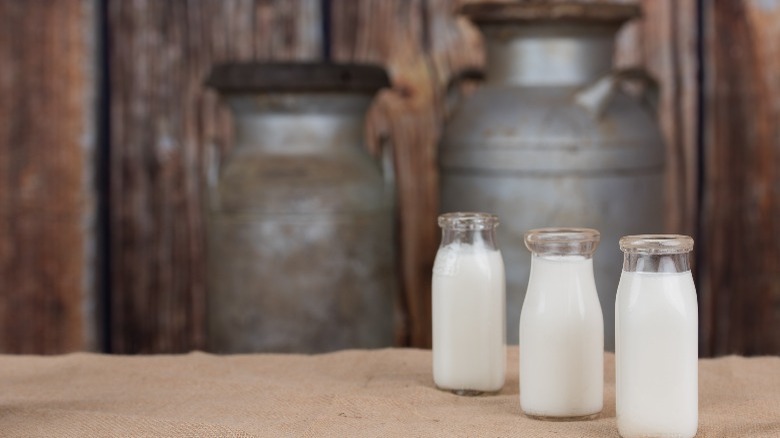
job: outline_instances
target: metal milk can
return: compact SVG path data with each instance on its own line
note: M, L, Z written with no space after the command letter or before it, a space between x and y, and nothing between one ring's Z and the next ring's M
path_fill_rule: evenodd
M320 352L348 348L369 348L391 346L393 341L396 288L393 225L394 221L392 179L383 169L382 161L371 156L363 146L365 115L375 92L390 84L386 74L380 67L359 65L313 64L240 64L217 65L208 79L208 85L218 90L234 112L235 145L210 181L208 210L208 341L211 351L223 353L254 352Z
M546 3L514 3L510 4L469 4L461 11L480 27L485 39L487 58L484 84L455 109L445 129L440 146L441 187L441 211L488 211L501 217L504 224L499 233L507 269L507 318L508 342L517 343L519 317L528 279L531 259L523 244L523 235L529 229L543 227L590 227L601 231L602 249L594 256L594 273L604 317L606 349L614 349L614 302L620 271L614 269L623 260L617 243L621 235L662 231L664 148L652 105L653 81L641 71L612 71L614 36L624 22L639 15L640 9L634 5ZM621 84L629 79L645 83L645 99L622 92Z

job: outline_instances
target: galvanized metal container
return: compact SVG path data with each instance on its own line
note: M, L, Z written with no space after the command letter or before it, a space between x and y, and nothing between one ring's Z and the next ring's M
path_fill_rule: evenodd
M524 232L533 228L555 226L592 227L602 232L602 249L594 257L595 276L605 319L605 346L614 349L614 303L622 257L617 243L621 235L662 231L662 179L664 160L662 138L651 106L646 99L634 98L621 91L620 82L637 78L653 85L642 72L616 72L611 69L615 33L625 21L640 14L637 7L628 5L545 3L467 4L462 11L482 30L488 52L484 84L457 107L446 126L440 149L442 211L487 211L502 217L503 225L499 232L507 268L508 342L518 342L518 322L530 270L530 256L523 243Z
M220 91L234 112L236 144L210 183L208 221L208 340L211 351L226 353L249 352L320 352L346 348L366 348L390 346L393 342L396 289L394 254L392 188L379 160L371 157L363 146L365 113L377 90L390 84L385 72L378 67L358 65L311 64L231 64L215 67L208 84Z

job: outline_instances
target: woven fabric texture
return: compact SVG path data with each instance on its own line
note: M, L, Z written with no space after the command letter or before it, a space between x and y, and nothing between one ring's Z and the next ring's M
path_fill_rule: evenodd
M430 350L392 349L369 351L346 351L321 355L254 355L220 356L199 353L177 356L111 356L81 353L54 357L0 356L0 437L232 437L279 436L323 437L365 436L500 437L618 437L615 418L614 355L607 354L605 362L605 409L597 420L581 422L544 422L523 417L519 409L517 347L510 347L507 383L499 395L462 397L433 388ZM780 437L780 357L743 358L734 356L700 361L700 406L699 437Z

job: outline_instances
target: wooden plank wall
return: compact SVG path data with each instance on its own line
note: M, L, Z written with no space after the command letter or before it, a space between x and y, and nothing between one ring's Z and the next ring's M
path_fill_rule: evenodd
M442 95L450 78L463 68L482 65L481 40L472 26L452 14L465 0L165 0L107 0L110 210L110 350L121 353L179 352L204 347L205 266L201 196L203 177L230 145L229 115L214 93L204 89L202 82L212 63L229 60L322 59L322 4L329 5L330 51L335 61L375 62L387 66L394 87L382 93L370 115L369 142L375 149L385 139L392 145L398 171L399 220L404 321L399 332L400 345L430 346L430 271L440 234L434 221L438 211L437 145L444 116ZM621 66L645 66L659 81L662 88L659 118L667 143L667 230L697 237L696 262L701 311L703 354L780 353L780 183L777 170L780 138L780 78L780 1L637 0L645 7L645 19L622 32L616 62ZM0 283L5 297L0 302L0 352L57 352L97 346L95 290L95 219L96 53L94 34L99 15L96 0L0 0L0 167ZM705 87L699 91L697 4L705 5Z
M701 310L703 351L708 354L780 354L780 1L721 0L705 3L706 40L705 51L706 67L705 118L704 181L699 253L702 257L699 288L704 292Z
M0 0L0 298L0 353L56 353L96 348L95 245L95 220L96 200L94 176L96 82L95 34L96 26L96 4L91 0Z
M316 59L321 55L320 2L308 0L165 0L108 0L110 93L111 197L110 237L112 252L111 351L120 353L182 352L204 347L205 268L202 205L202 183L209 157L217 156L229 143L229 120L215 93L204 89L204 79L213 64L229 60L279 59Z

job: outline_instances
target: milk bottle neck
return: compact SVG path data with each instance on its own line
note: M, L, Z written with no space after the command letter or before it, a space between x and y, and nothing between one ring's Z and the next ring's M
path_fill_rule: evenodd
M572 254L564 255L558 254L532 253L532 262L537 259L549 262L577 262L592 261L593 254Z
M495 231L499 223L498 218L494 215L488 213L476 212L453 212L440 215L437 222L442 229L442 235L441 248L453 244L469 245L480 248L498 250Z
M619 24L601 25L567 22L565 23L484 23L480 25L486 44L486 82L490 84L529 86L575 86L589 83L608 73L612 67L615 34L619 28Z
M634 235L624 236L619 240L619 245L624 254L623 272L670 273L677 273L690 271L689 255L693 248L693 240L690 236L671 234L648 234L644 235Z
M628 272L668 273L678 273L690 271L689 253L665 254L624 253L623 271Z
M596 293L593 268L593 260L591 256L577 255L547 255L533 254L531 264L527 294L531 296L546 296L553 300L570 298L576 296L584 296Z
M260 149L266 153L291 154L314 154L348 152L360 149L364 136L365 114L370 104L371 95L355 93L315 93L277 93L232 95L227 99L233 111L236 140L235 144L237 148L248 149Z
M471 245L477 247L483 247L487 249L498 250L495 229L467 230L448 228L443 228L441 246L446 246L452 244L458 244Z

